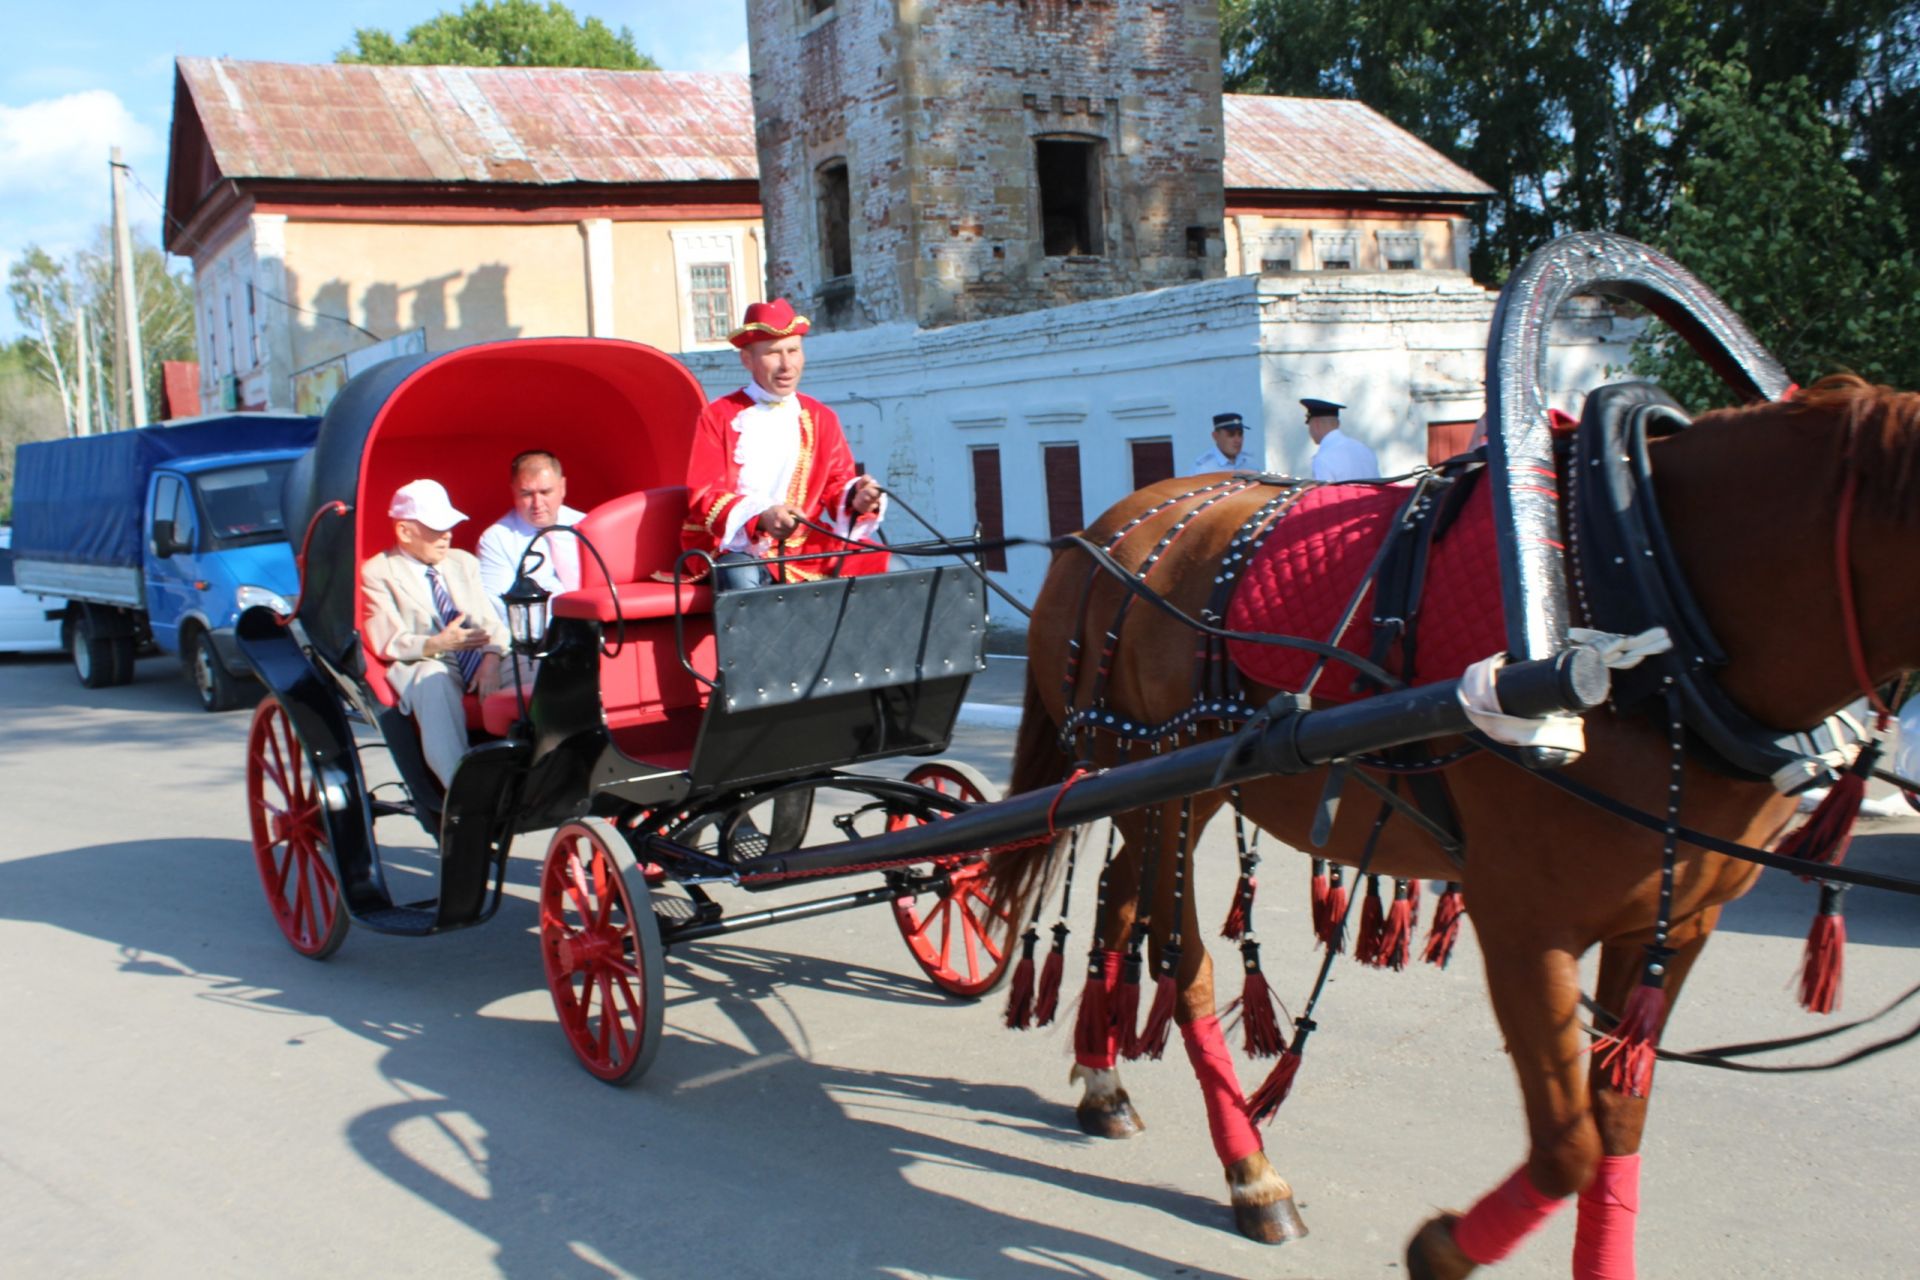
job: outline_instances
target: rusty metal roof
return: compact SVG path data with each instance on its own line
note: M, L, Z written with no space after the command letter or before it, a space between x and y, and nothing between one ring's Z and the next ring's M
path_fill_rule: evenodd
M1357 101L1232 94L1224 96L1225 149L1224 184L1229 193L1239 190L1349 192L1482 198L1495 194L1492 188L1365 104Z
M741 74L542 68L500 68L291 64L182 57L177 64L222 176L233 178L456 183L616 183L755 180L757 169L749 79Z
M749 80L741 74L553 68L497 68L294 64L181 57L177 67L221 175L228 178L455 183L557 184L756 180L758 175ZM1485 197L1491 188L1367 106L1357 101L1226 95L1226 189Z

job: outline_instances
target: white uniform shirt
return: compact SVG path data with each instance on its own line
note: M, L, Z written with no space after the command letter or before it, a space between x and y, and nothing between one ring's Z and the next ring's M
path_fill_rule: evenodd
M1312 459L1312 478L1318 481L1332 483L1378 479L1380 475L1378 459L1370 448L1336 428L1322 439Z
M1204 474L1213 472L1242 470L1249 471L1258 469L1249 458L1245 447L1237 457L1230 459L1215 445L1195 458L1188 474Z
M505 606L500 597L513 585L521 557L536 534L536 527L524 519L514 508L483 532L477 545L480 579L498 613L505 620ZM557 533L543 537L537 550L546 559L528 575L551 595L578 589L581 580L579 563L580 547L578 539L569 534ZM584 517L584 512L562 505L554 524L577 525Z

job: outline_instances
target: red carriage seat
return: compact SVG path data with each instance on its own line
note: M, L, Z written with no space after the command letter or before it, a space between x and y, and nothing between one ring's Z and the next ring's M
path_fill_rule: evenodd
M601 700L609 731L627 754L655 763L680 765L690 756L708 692L680 663L674 634L675 586L670 580L680 549L688 496L686 488L672 485L631 493L596 506L579 527L605 564L605 573L583 545L581 553L582 589L556 597L551 607L556 617L597 620L618 649L601 662ZM714 673L711 588L682 582L679 587L682 630L690 662L705 676Z
M386 506L396 487L415 478L433 478L444 485L454 505L470 517L454 530L454 546L472 552L482 531L509 508L510 461L524 449L548 449L561 459L568 483L567 504L591 511L684 477L692 427L704 401L698 382L670 355L639 344L600 339L542 338L483 344L439 355L409 376L379 407L362 448L354 516L358 562L386 549L394 540ZM518 714L511 685L484 703L468 698L468 724L503 736ZM364 649L367 685L386 705L394 704L383 661Z

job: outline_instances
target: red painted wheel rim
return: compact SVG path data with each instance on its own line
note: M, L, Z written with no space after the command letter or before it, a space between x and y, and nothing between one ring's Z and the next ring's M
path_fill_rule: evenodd
M985 863L975 856L962 854L939 859L935 864L947 872L951 891L924 899L901 897L893 902L895 920L913 957L937 986L955 995L974 998L992 989L1006 969L1012 951L1013 921L992 896ZM988 799L967 776L943 764L920 765L906 780L976 805ZM888 830L899 830L923 823L915 815L897 814L889 819Z
M303 955L318 957L330 953L340 942L340 889L326 852L326 837L317 785L289 718L278 702L268 697L257 708L250 727L246 776L252 840L257 869L275 920L290 944Z
M569 822L554 835L543 870L540 893L540 926L543 956L551 995L561 1026L577 1057L589 1072L605 1080L619 1080L631 1072L643 1053L647 1009L643 951L635 929L633 910L620 869L610 849L591 827Z

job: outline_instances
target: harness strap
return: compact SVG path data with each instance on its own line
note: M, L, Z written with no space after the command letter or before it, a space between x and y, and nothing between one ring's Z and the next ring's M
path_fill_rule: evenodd
M1816 871L1821 880L1882 889L1920 897L1920 881L1878 873L1847 865L1811 866L1806 862L1710 835L1674 822L1671 833L1682 843L1802 877ZM1667 834L1670 823L1617 800L1555 771L1537 771L1526 767L1519 752L1476 732L1471 736L1484 749L1542 781L1552 785L1616 817L1658 834Z

